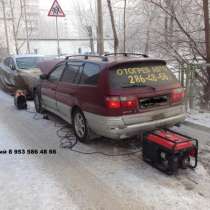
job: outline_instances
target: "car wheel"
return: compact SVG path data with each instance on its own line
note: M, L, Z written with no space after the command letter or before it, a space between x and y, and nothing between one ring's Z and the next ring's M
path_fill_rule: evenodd
M78 109L75 112L74 110L73 116L73 120L72 118L73 124L73 128L75 136L77 137L79 141L84 143L88 143L90 142L89 135L89 130L87 124L87 122L83 113Z
M36 112L41 113L43 111L42 107L41 98L40 93L39 95L37 91L35 91L34 94L34 103Z

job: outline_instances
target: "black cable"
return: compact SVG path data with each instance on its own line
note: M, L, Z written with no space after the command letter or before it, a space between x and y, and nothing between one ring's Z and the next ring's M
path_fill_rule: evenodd
M142 151L143 150L133 151L128 153L114 154L109 154L101 152L96 152L98 151L94 152L84 152L77 150L71 149L71 151L82 154L87 155L100 154L106 156L114 157L119 156L126 156L133 155Z
M86 152L74 149L74 147L78 144L78 140L71 130L70 126L66 124L66 125L63 126L59 128L56 132L57 135L60 139L60 147L66 149L68 149L74 152L81 154L87 155L100 154L106 156L126 156L135 154L141 152L142 150L133 151L126 153L114 154L110 154L102 152L95 151L91 152ZM65 134L61 134L62 131Z
M114 154L110 154L102 152L95 151L91 152L87 152L74 149L74 147L78 144L78 140L71 129L70 125L66 123L57 122L55 119L54 124L54 126L59 129L56 130L56 135L58 136L60 144L60 148L72 150L70 151L75 152L80 154L89 155L100 154L106 156L113 156L111 157L118 156L127 156L135 154L141 152L142 150L140 149L136 151L132 151L127 153ZM42 114L44 113L37 113L35 110L33 111L30 110L30 107L28 107L26 111L27 112L31 114L34 114L33 117L34 120L48 119L48 115L44 116ZM39 115L41 115L42 116L40 118Z

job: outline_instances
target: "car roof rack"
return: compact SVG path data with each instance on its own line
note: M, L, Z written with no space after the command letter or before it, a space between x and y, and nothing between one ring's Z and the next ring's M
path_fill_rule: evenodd
M108 61L108 58L106 56L92 55L69 55L71 56L66 56L65 60L69 60L67 59L77 57L82 57L86 60L90 59L89 58L89 57L92 58L90 57L95 58L99 58L103 61Z
M114 56L118 55L122 55L127 57L128 55L132 55L141 56L146 58L150 57L148 55L141 53L127 53L123 52L125 53L108 53L103 55L106 56L110 56L114 55Z

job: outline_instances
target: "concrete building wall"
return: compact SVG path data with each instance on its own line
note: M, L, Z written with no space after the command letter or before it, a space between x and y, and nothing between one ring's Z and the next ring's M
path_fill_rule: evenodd
M89 40L84 41L80 40L73 40L75 41L68 40L62 41L61 39L60 44L61 54L77 54L79 53L79 49L81 50L80 52L83 53L91 52L90 51ZM57 53L57 41L55 40L31 40L30 42L31 52L45 55L56 55ZM112 42L114 41L108 41L105 41L104 46L105 44L105 51L107 52L111 52L113 51L112 46ZM21 49L21 53L25 53L27 51L26 44L26 42ZM96 41L94 41L94 42L95 52L96 50ZM22 42L22 39L21 41L18 42Z

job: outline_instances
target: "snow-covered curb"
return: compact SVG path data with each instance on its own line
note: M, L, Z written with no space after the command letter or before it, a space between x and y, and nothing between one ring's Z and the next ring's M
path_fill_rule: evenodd
M187 114L187 117L186 122L187 122L197 125L205 127L210 129L210 113L204 112L201 113L197 111L191 111L191 112Z

